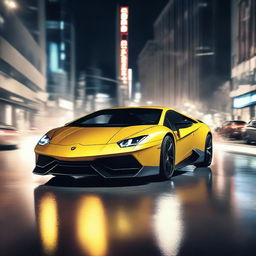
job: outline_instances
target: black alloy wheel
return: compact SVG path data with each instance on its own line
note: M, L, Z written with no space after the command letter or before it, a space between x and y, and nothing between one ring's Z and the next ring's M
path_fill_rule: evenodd
M245 132L242 137L243 140L245 140L246 144L251 144L251 141L249 135Z
M209 133L206 138L204 157L204 161L200 163L194 165L197 167L207 167L211 165L213 152L212 137Z
M172 137L167 135L163 140L162 143L161 147L160 166L160 172L159 176L161 180L166 180L171 178L174 172L175 166L175 146Z

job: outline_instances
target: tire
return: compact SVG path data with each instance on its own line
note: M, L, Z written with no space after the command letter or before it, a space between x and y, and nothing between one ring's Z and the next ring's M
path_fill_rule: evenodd
M250 145L251 143L251 141L248 137L246 140L246 144Z
M204 157L204 161L200 163L195 164L196 167L207 167L211 165L212 159L213 150L211 149L213 149L212 144L212 137L209 133L206 138L205 146Z
M167 180L171 178L174 172L175 166L175 146L172 137L167 135L162 141L160 159L160 172L159 176L160 180Z
M251 141L247 133L245 131L242 135L242 139L244 140L246 144L251 144Z

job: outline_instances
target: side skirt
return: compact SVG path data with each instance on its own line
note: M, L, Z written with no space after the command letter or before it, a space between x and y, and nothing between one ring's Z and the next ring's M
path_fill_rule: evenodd
M188 157L179 163L175 166L175 169L180 169L184 167L190 165L194 165L192 164L203 162L204 158L204 154L205 154L204 152L198 149L193 149L192 152L192 154Z

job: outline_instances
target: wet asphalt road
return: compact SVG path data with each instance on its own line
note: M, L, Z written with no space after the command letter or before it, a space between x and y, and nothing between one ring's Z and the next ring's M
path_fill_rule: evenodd
M187 167L180 172L176 172L171 181L159 182L152 179L134 180L116 180L112 182L95 179L80 181L35 176L31 174L34 164L33 146L37 140L33 135L23 140L18 150L0 150L0 256L24 255L29 256L52 255L86 255L90 256L121 255L205 255L256 255L256 156L243 154L243 155L225 152L218 146L211 168L199 168Z

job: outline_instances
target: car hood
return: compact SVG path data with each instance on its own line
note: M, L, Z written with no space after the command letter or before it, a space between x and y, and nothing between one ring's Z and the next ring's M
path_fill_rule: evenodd
M53 135L51 136L51 140L50 144L63 145L71 145L75 144L88 145L99 145L111 143L115 143L121 140L137 134L145 130L155 127L151 125L139 125L141 126L117 127L67 127L69 126L59 128L55 130ZM148 131L144 133L147 134Z

